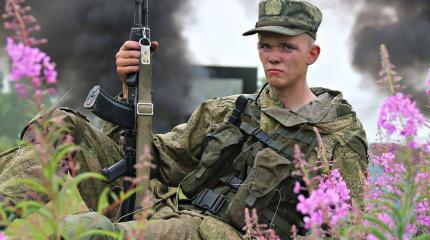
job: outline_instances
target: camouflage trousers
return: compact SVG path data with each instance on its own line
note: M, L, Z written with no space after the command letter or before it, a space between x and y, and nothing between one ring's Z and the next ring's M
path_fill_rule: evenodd
M159 192L154 192L157 205L154 213L145 224L144 235L145 239L242 239L237 231L227 224L214 218L195 211L177 209L168 198L172 196L169 191ZM112 165L122 157L122 151L120 147L111 137L92 126L85 117L69 109L61 108L53 111L48 117L50 132L60 128L63 133L70 133L79 149L74 155L74 159L79 166L79 172L99 172L104 168ZM33 178L37 179L41 177L41 165L34 148L23 145L0 154L0 199L5 198L15 205L21 201L32 198L31 190L21 185L8 181L21 178ZM103 216L95 212L83 213L71 215L65 218L66 222L75 223L95 223L96 228L118 231L122 230L129 232L136 222L115 223L115 210L109 216ZM78 188L82 198L89 209L96 209L100 193L109 185L102 181L91 179L78 184ZM23 136L23 140L31 141L33 136L32 131L28 129ZM118 180L110 185L110 189L114 189L122 186L122 180ZM163 186L163 189L172 189Z

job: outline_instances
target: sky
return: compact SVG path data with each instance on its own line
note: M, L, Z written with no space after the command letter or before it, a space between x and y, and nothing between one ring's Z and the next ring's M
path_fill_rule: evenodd
M187 39L191 60L198 64L210 65L258 67L259 79L265 76L260 64L256 48L257 36L243 37L242 33L254 27L258 14L258 0L219 0L215 1L201 0L193 0L194 14L188 17L186 25L182 35ZM379 107L382 102L383 96L377 92L376 86L370 86L362 81L364 77L351 66L351 32L354 21L354 9L347 9L343 6L339 6L328 0L309 1L320 7L324 15L323 20L318 32L317 43L321 48L321 54L317 62L309 68L308 80L310 87L324 87L342 91L344 96L353 107L363 124L370 142L375 141L376 131L376 123ZM375 54L379 53L375 49Z

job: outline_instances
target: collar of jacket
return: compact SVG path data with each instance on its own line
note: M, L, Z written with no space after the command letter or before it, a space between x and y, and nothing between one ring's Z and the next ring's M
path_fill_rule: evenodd
M289 109L284 108L280 100L274 95L270 86L267 86L262 93L259 100L263 114L262 115L260 125L261 129L264 129L269 132L275 130L277 124L279 123L287 127L289 127L305 123L310 123L315 124L325 122L330 122L339 117L350 114L352 112L349 104L344 100L341 92L323 88L311 88L311 90L318 98L294 112Z

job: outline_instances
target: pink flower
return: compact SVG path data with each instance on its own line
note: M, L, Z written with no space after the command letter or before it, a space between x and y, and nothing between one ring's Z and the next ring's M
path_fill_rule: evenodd
M3 232L0 232L0 240L6 240L6 237Z
M417 214L417 223L418 223L430 229L430 217L428 213L430 212L430 204L428 200L427 201L423 201L417 204L416 210Z
M28 96L25 86L26 85L25 80L28 79L30 80L29 84L32 86L34 91L38 90L44 92L45 85L54 85L57 81L57 72L55 67L55 63L52 62L50 57L45 53L34 47L26 46L20 42L15 43L13 39L9 37L7 40L6 50L12 62L11 67L10 80L14 82L21 82L15 84L15 87L20 96L24 97ZM47 93L50 94L54 91L48 89ZM37 92L36 96L41 96L41 92Z
M27 93L25 85L21 83L16 83L15 86L15 88L17 92L20 96L25 98L26 96L27 98Z
M424 152L429 153L430 151L430 143L426 143L424 144L423 144L422 148Z
M48 88L47 90L46 88L47 94L51 95L55 95L56 93L56 89L54 88Z
M345 182L337 169L335 169L327 176L323 176L320 180L318 187L309 194L311 195L307 198L300 194L298 198L297 210L305 215L304 219L305 228L310 229L314 226L319 227L325 223L326 224L333 228L338 224L338 222L346 217L351 208L350 204L348 203L350 199L349 190L348 190ZM301 185L296 183L294 189L296 192L297 186ZM329 222L325 221L329 218Z
M39 89L36 89L34 93L35 96L38 97L38 98L43 96L43 92Z
M293 192L297 194L300 192L301 188L301 186L299 182L297 181L296 180L294 187Z
M381 108L379 115L378 122L378 126L386 130L388 135L392 135L396 132L405 137L415 136L419 127L423 126L425 122L425 119L416 106L416 103L402 93L397 93L396 95L388 97L384 102ZM403 122L403 126L397 126L402 124Z
M386 223L391 229L395 228L395 224L392 218L391 210L387 209L383 206L376 205L372 200L379 200L384 199L383 195L387 193L394 193L400 195L404 194L398 186L402 186L405 180L407 173L407 168L405 164L401 162L401 158L395 156L393 152L386 152L379 156L375 156L372 160L373 168L379 172L377 175L369 180L369 192L365 197L366 204L365 209L370 212L374 212L375 210L386 213L384 214L377 214L376 217ZM420 229L430 229L430 219L429 215L430 211L430 204L429 199L425 197L428 192L428 182L430 182L430 173L423 168L418 168L419 170L414 176L414 182L417 186L414 201L416 221L415 223L409 223L406 227L405 235L403 239L409 239L409 236L413 236ZM418 158L414 163L416 167L423 165L423 159ZM375 239L373 235L367 239Z

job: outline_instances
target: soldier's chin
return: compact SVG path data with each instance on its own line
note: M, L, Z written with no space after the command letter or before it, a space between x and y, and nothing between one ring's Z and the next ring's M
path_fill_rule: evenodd
M288 80L282 78L274 77L269 77L268 79L267 77L268 84L273 88L279 89L288 88L289 84L290 85Z

